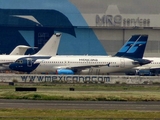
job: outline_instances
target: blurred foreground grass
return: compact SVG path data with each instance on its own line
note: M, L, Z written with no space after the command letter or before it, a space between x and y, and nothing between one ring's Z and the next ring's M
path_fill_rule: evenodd
M71 100L100 101L160 101L160 93L159 95L160 90L160 86L158 85L118 85L98 84L59 84L47 83L27 84L17 83L13 86L10 86L6 84L2 85L0 85L0 98L3 99L24 99L43 100ZM38 91L34 92L17 92L15 91L15 87L36 87ZM74 88L74 91L69 91L69 88Z
M69 100L102 101L155 101L159 101L160 99L160 86L158 85L116 85L94 84L51 84L47 83L39 84L27 84L17 83L13 86L10 86L7 84L0 85L0 98L3 99L23 99L46 100ZM0 109L0 120L56 120L87 120L85 119L94 120L104 120L108 119L113 120L124 120L122 119L133 120L137 119L141 120L146 119L152 120L156 119L158 120L160 117L160 111L134 111L112 110L64 110L56 109L58 110L48 109L14 109L10 108L12 109ZM34 92L17 92L15 91L15 87L36 87L38 91ZM76 90L74 91L69 91L69 88L73 88Z
M112 120L116 119L121 120L125 119L133 120L138 119L142 120L145 119L150 120L159 119L160 117L160 112L154 112L134 111L130 111L112 110L74 110L49 110L35 109L37 110L29 109L0 109L0 119L3 120L31 120L29 119L36 120L84 120L88 119L95 120L93 119L104 120L113 118L112 119Z

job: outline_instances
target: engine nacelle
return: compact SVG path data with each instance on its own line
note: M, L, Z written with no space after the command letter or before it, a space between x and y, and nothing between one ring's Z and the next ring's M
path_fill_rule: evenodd
M88 69L84 69L86 70L82 70L81 69L80 74L85 75L89 75L90 74L90 70Z
M69 69L58 69L57 71L56 69L56 74L58 74L63 75L61 74L68 75L73 75L74 73L74 71Z

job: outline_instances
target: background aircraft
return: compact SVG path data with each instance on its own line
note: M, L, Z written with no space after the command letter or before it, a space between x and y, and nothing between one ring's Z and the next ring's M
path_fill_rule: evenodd
M152 76L159 75L160 71L160 57L144 57L144 59L147 59L151 61L151 63L141 66L137 67L135 67L132 69L125 71L125 74L128 75L137 75L148 76Z
M27 49L32 48L30 46L20 45L19 45L13 49L13 51L8 55L24 55L27 50ZM2 64L0 64L0 70L8 70L5 68L8 68L9 70L8 65Z

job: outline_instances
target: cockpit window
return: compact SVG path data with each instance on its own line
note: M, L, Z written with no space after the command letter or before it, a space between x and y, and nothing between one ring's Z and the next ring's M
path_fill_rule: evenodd
M23 62L21 59L20 63L22 64Z
M23 60L17 60L16 63L22 64L23 62Z

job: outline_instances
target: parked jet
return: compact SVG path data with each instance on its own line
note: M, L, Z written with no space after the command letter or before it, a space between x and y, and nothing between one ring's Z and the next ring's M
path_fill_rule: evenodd
M149 71L149 75L159 75L160 73L160 57L143 57L148 59L153 62L150 63L150 64L142 66L143 67L139 67L135 68L137 69L139 73L137 74L142 74L140 73L141 71L143 75L143 70L148 70Z
M20 45L19 45L13 49L13 51L8 55L24 55L27 50L27 49L32 48L30 46ZM7 66L3 64L4 65L0 64L0 70L4 70L9 67L8 66L7 64Z
M35 56L38 58L39 57L45 59L47 59L51 57L51 56L55 56L57 53L57 51L59 43L61 36L61 34L59 33L56 34L51 36L51 37L43 47L42 47L40 51L33 55L13 55L13 52L12 55L0 55L0 65L5 66L5 69L3 67L2 70L3 70L10 69L8 68L10 63L15 62L18 58L30 56L30 57L32 56L36 57Z
M143 55L146 45L148 39L148 35L142 35L138 37L136 38L138 38L130 48L123 54L122 53L122 57L118 57L114 56L115 57L107 56L54 56L49 59L42 59L34 57L24 57L19 59L14 63L13 63L8 67L13 70L25 72L30 73L43 73L47 72L48 73L67 74L107 74L113 72L117 72L131 68L150 63L150 61L145 59L142 59Z
M145 75L150 76L151 74L151 76L155 75L159 75L160 73L160 57L144 57L144 59L147 59L151 61L151 63L141 66L135 67L129 70L125 71L126 75Z

